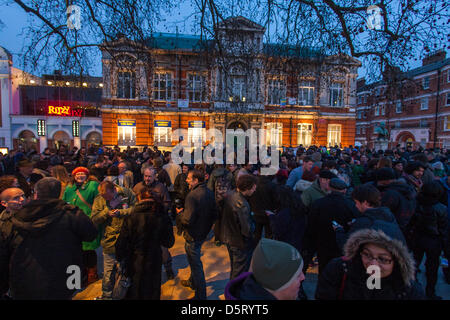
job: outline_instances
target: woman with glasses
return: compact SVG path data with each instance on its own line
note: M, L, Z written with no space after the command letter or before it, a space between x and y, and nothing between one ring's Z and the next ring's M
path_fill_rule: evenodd
M331 260L319 277L316 293L316 299L321 300L424 300L424 293L422 288L415 278L415 265L414 260L403 241L398 238L398 234L371 229L363 229L352 234L344 246L345 256Z

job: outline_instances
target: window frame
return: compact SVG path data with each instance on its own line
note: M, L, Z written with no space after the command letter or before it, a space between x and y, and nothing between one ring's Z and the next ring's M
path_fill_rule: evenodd
M333 147L336 145L340 146L342 142L342 125L340 124L328 124L327 131L327 144L328 146ZM338 143L330 144L330 136L334 134L332 133L339 133L339 136ZM332 130L333 126L335 128L339 128L339 130Z
M428 97L425 97L421 98L420 107L421 112L423 110L428 110L429 108L429 99ZM424 106L424 101L426 101L426 108L422 107Z
M284 78L270 78L269 80L268 78L267 95L267 103L270 105L281 105L281 100L286 98L287 91L286 82ZM274 102L274 98L278 98L278 103ZM274 91L275 92L279 93L276 95L274 95Z
M136 99L136 74L134 71L128 70L119 70L117 74L117 81L116 98L121 99ZM128 82L129 87L127 89L126 83L124 82L128 81L129 83ZM129 96L127 96L126 91L128 91ZM127 74L126 78L125 74Z
M344 105L344 83L340 82L334 82L330 85L329 92L329 105L332 107L343 107ZM336 92L337 90L337 97L336 104L333 103L334 92Z
M308 147L311 146L312 142L313 125L309 123L298 123L297 126L297 145L298 145L302 144L304 147ZM301 138L301 133L306 133L306 135L302 140ZM310 129L304 129L303 126L310 126ZM303 140L307 141L304 143L301 143L302 141ZM306 143L308 142L309 140L309 143Z
M301 80L298 85L298 105L306 106L310 106L315 105L315 90L314 81L310 80ZM307 99L303 99L304 97L304 93L306 92ZM304 100L305 102L306 103L302 104L301 104Z
M207 91L207 75L202 73L191 72L187 74L186 85L186 97L192 102L208 102ZM199 99L196 99L198 95Z
M173 101L173 94L174 92L172 83L173 81L172 72L166 71L157 71L159 72L154 72L153 76L152 87L152 99L156 101ZM161 83L165 81L165 85L164 89L161 89ZM161 97L161 92L165 92L165 97ZM161 80L161 75L165 75L165 79ZM158 86L156 87L154 82L158 82ZM166 85L169 81L170 85ZM168 79L168 76L170 76L170 79Z

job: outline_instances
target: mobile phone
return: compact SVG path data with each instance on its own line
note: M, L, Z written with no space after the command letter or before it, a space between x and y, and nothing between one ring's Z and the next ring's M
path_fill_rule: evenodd
M340 225L335 221L333 219L332 224L333 226L337 227Z

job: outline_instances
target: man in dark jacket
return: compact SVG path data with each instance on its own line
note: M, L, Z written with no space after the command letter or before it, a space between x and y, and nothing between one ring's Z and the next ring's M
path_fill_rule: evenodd
M223 213L221 221L221 228L220 237L222 242L226 244L229 253L231 269L230 274L231 281L240 274L248 270L253 249L255 245L253 237L254 227L254 222L251 215L251 209L247 199L255 192L257 180L255 176L246 174L239 177L237 183L237 188L228 195L225 201Z
M199 300L206 300L206 284L205 277L201 260L201 247L211 229L214 222L217 217L217 210L213 192L206 187L205 178L203 171L194 169L188 172L187 182L191 190L187 196L185 201L184 208L175 210L180 214L180 221L183 226L183 235L185 239L185 248L187 257L191 270L191 274L189 280L182 280L181 285L195 289L194 299Z
M440 183L436 180L429 183L424 183L417 199L417 206L415 215L412 217L410 225L411 239L411 247L416 261L416 265L420 265L425 254L426 254L426 263L425 261L427 285L426 286L426 294L429 300L439 300L443 299L435 294L435 289L439 266L439 259L442 251L446 249L446 245L448 241L447 227L447 209L443 204L439 203L439 199L444 191Z
M257 244L261 238L263 229L266 238L272 238L272 231L270 225L270 221L265 212L267 210L274 211L275 207L276 185L271 180L269 176L260 175L257 179L256 189L252 196L250 197L249 201L251 208L254 213L255 228L254 239Z
M376 176L377 181L375 185L381 193L381 206L389 208L394 215L404 235L407 235L407 226L415 211L416 197L416 192L410 185L397 181L393 169L388 168L377 169Z
M359 212L356 208L352 200L346 197L345 194L348 187L346 183L338 178L332 178L329 185L331 193L323 198L314 202L311 209L305 240L306 250L309 252L317 252L317 256L319 264L319 274L325 267L329 261L343 255L336 242L336 237L332 223L334 221L343 226L348 230L348 223L358 216Z
M11 297L19 300L42 299L70 299L76 289L80 289L81 283L82 251L82 241L93 241L97 235L97 230L89 218L79 209L60 200L61 183L56 178L44 178L36 183L34 193L35 200L31 201L15 214L12 219L13 227L10 234L6 235L6 241L2 241L0 248L0 273L9 272L9 281ZM79 280L69 281L70 274L73 270L75 280L78 269ZM3 282L0 286L2 291L9 286Z

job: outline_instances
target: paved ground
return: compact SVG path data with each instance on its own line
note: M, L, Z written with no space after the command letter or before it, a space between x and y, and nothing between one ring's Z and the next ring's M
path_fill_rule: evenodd
M224 300L224 289L229 277L230 270L228 253L225 246L216 247L212 238L204 243L202 250L202 260L204 268L207 285L207 294L209 300ZM173 266L176 276L174 280L167 280L164 271L162 273L162 287L161 300L184 300L194 297L194 292L180 285L180 280L189 278L190 272L184 249L184 238L175 234L175 245L170 249L173 259ZM92 300L96 297L101 295L101 279L88 287L74 297L74 300ZM307 296L313 299L317 281L317 267L309 269L306 275L306 279L303 284ZM436 294L441 296L450 301L450 286L444 282L441 269L439 275L438 283L436 287ZM425 278L424 265L420 266L422 271L419 275L419 279L423 285L426 283Z

